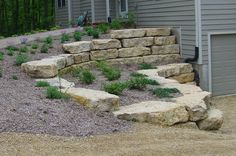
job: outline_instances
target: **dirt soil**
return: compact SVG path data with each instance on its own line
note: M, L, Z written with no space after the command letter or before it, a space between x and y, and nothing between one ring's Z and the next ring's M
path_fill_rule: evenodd
M108 135L93 136L85 138L70 138L35 135L8 133L2 133L0 136L0 149L1 155L16 156L14 155L35 156L39 155L72 156L117 156L123 155L126 156L202 156L232 156L236 155L236 112L236 96L232 97L227 97L213 100L213 102L219 109L223 110L225 118L224 124L221 130L216 132L208 132L195 129L181 128L164 128L157 126L146 124L135 124L131 132L119 133Z
M5 53L4 57L4 61L0 61L0 68L2 68L3 76L0 80L0 132L17 132L39 134L46 134L64 136L85 136L99 134L103 134L126 131L131 127L131 123L117 119L110 113L98 112L94 112L79 105L72 101L54 100L46 99L45 89L35 88L35 81L22 72L20 68L15 65L15 56L9 56ZM50 55L55 55L63 52L60 45L59 40L54 40L54 48L52 48L48 54L43 54L39 52L35 54L30 54L31 59L34 60L44 58ZM14 80L13 76L17 77L18 80Z

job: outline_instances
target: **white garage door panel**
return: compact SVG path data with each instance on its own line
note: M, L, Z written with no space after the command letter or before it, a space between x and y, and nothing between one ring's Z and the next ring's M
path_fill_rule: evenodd
M214 96L236 94L236 34L228 34L226 35L212 35L211 38L211 58L212 84L212 92Z

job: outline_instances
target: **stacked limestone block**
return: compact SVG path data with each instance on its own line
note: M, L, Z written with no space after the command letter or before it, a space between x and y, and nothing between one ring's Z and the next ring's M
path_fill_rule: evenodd
M135 29L115 30L111 31L111 39L97 39L90 41L83 41L65 44L63 46L64 51L70 54L64 54L40 60L29 62L22 65L22 69L32 77L37 78L49 78L54 77L58 74L58 70L65 71L70 71L66 69L77 67L86 67L90 68L95 66L96 61L101 60L106 60L110 64L130 64L151 63L155 63L159 65L173 63L179 61L180 57L180 49L178 44L176 44L176 37L171 35L171 28L146 28L144 29Z

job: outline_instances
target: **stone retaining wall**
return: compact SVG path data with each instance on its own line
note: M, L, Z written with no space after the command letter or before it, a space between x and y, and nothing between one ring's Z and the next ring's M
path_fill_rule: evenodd
M111 39L97 39L90 41L83 41L66 44L63 45L63 50L69 54L64 54L37 61L28 62L22 65L22 69L30 75L30 76L38 78L48 78L53 77L57 75L59 70L69 67L79 66L84 67L90 67L94 65L95 61L102 60L107 60L108 63L113 64L131 64L150 63L154 63L160 65L178 62L180 58L180 46L176 42L176 37L171 34L171 28L146 28L144 29L136 29L114 30L110 32Z

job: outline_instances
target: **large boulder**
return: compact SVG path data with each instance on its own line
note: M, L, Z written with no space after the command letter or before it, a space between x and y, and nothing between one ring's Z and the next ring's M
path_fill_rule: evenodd
M119 57L123 58L126 57L133 57L147 55L151 54L151 52L150 48L144 47L136 47L132 48L125 48L119 49Z
M197 124L199 128L199 129L204 130L218 130L222 127L223 121L223 114L220 110L214 109L212 109L208 111L208 117L205 119L198 122L197 123Z
M124 48L127 48L140 46L144 47L148 46L152 46L154 41L154 38L152 37L146 37L142 38L138 38L126 39L122 39L122 44Z
M91 55L91 60L102 60L113 59L118 57L118 50L116 49L110 49L106 50L101 50L91 51L90 57Z
M155 37L154 40L154 44L159 46L164 45L171 45L176 43L176 36L167 36L165 37Z
M142 122L146 122L150 123L163 125L167 126L171 126L177 123L180 123L187 122L189 117L188 113L185 108L184 106L180 106L174 103L169 102L155 101L146 101L148 102L143 102L126 106L121 107L119 111L114 112L114 115L121 119L132 121Z
M87 52L91 50L91 48L92 42L90 41L78 41L80 42L76 42L65 44L63 44L63 49L67 52L73 54L84 52Z
M171 33L171 28L147 28L145 29L146 31L146 36L149 36L147 37L152 36L169 36Z
M51 57L43 59L44 61L55 62L57 66L58 69L62 69L66 67L67 61L65 57L61 56L51 56Z
M180 48L179 44L174 44L170 45L156 46L152 46L152 54L156 55L169 54L179 54L180 52Z
M111 38L118 39L133 38L137 38L144 37L146 32L144 29L125 29L121 30L113 30L110 32Z
M171 54L167 55L151 55L142 57L144 58L144 63L154 63L158 65L163 65L171 63L175 63L180 61L180 55L178 54Z
M159 76L166 77L166 78L176 76L183 74L190 73L193 71L193 68L191 64L187 63L177 63L173 64L170 64L156 67L158 68L158 72L157 70Z
M205 102L209 97L210 99L211 94L208 92L195 92L197 93L187 94L186 94L182 96L175 99L177 104L184 106L185 106L189 114L189 120L194 122L202 120L207 118L207 112L208 108L206 103Z
M172 79L176 80L180 83L182 84L190 82L193 82L194 80L194 78L195 74L193 73L184 73L186 74L182 74L175 76L169 78Z
M101 111L113 111L118 109L119 107L120 100L118 96L110 94L106 92L102 91L88 89L82 88L69 88L62 91L64 92L76 100L78 103L90 108L93 109Z
M46 60L45 58L45 60L41 60L28 62L21 65L22 70L28 74L30 76L34 78L50 78L55 77L58 73L58 69L57 64L54 59L49 60L51 59Z
M74 54L74 60L75 64L78 64L90 61L90 53L88 52L80 52L82 53Z
M92 43L92 49L95 50L99 50L110 49L121 48L121 44L119 40L115 39L95 39L97 40L93 40Z

